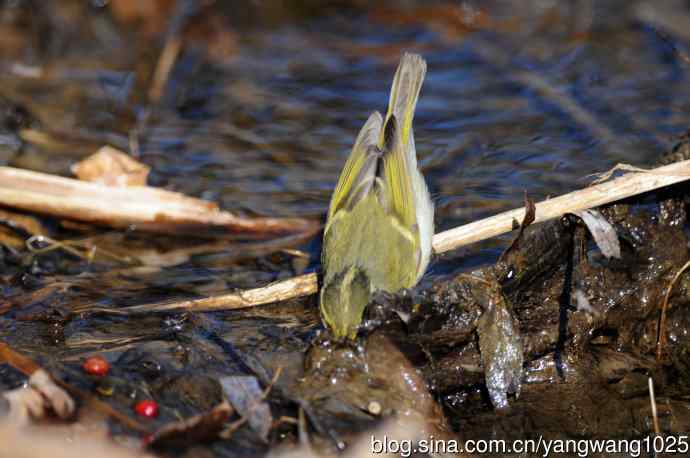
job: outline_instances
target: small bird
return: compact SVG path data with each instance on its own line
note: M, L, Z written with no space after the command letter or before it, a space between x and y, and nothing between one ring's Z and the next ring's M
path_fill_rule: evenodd
M404 53L393 80L387 113L384 119L379 112L372 113L357 136L354 146L336 185L329 208L323 241L322 262L324 276L320 297L320 310L323 321L337 340L355 339L366 306L376 291L394 292L414 286L424 273L431 257L434 208L424 179L418 168L412 124L415 109L426 70L426 61L417 54Z

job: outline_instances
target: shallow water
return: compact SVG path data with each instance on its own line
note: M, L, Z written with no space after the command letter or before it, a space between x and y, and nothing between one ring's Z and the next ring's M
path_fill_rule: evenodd
M152 167L150 184L217 201L224 208L247 215L323 217L336 179L359 129L372 110L384 111L395 66L402 50L420 52L429 64L414 124L419 161L436 204L436 229L444 230L522 205L524 192L536 201L581 187L590 173L602 172L621 162L648 167L690 126L690 67L671 48L672 41L682 53L690 35L679 35L674 21L690 21L690 10L680 2L666 2L652 19L648 8L656 2L560 2L536 1L449 2L396 9L384 2L368 8L297 8L289 15L276 6L265 14L250 9L247 24L233 16L235 1L219 5L215 13L223 27L201 26L203 32L184 46L159 103L153 109L144 102L147 84L138 80L152 66L163 43L92 3L58 2L38 12L34 27L20 27L31 2L5 2L0 9L0 31L18 38L5 42L0 60L0 94L22 105L35 116L34 129L51 134L48 144L25 143L19 150L12 130L0 131L0 164L70 176L69 166L107 142L127 151L136 137L138 159ZM5 301L22 303L0 317L0 336L17 349L36 357L72 361L97 349L113 359L138 341L157 342L179 339L208 343L208 328L243 352L280 352L289 342L303 349L319 325L313 299L250 311L210 314L201 328L186 321L171 324L169 316L129 319L83 315L64 320L53 317L37 319L30 311L69 309L77 304L120 306L209 294L260 285L304 271L289 253L242 254L242 246L234 244L227 249L193 255L180 264L144 272L103 261L92 264L54 252L21 262L5 256L2 274ZM446 254L433 262L424 284L444 275L495 262L510 235ZM134 233L121 237L104 229L102 246L129 251L154 245L160 253L187 245L188 240L155 238ZM186 370L208 367L215 373L242 372L218 347L216 360L192 363ZM25 295L59 280L69 286L37 300L24 300ZM297 247L309 254L308 270L318 267L319 237ZM47 222L55 238L72 238L83 233Z

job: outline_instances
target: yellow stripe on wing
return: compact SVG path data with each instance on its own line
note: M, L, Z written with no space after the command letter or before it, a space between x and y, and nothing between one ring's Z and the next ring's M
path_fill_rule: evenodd
M408 229L414 226L416 218L414 199L414 192L402 141L400 132L396 124L396 118L392 115L384 129L391 138L387 139L383 159L383 186L386 197L386 205L389 212L399 218L401 224Z
M374 112L370 116L362 128L356 140L351 153L340 176L332 197L327 218L331 218L338 208L342 207L348 200L352 192L355 192L354 186L364 166L369 162L367 157L370 152L370 148L376 144L382 124L382 118L380 113Z

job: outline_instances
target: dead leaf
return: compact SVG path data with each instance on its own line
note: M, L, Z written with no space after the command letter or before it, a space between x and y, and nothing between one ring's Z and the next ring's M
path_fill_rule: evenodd
M113 147L106 145L101 148L95 153L87 158L71 166L71 170L80 180L98 183L108 186L124 187L129 186L145 186L150 169L148 166L137 161L125 153Z
M522 239L526 228L536 220L536 207L534 201L528 197L526 190L524 194L525 213L522 221L519 225L519 231L517 235L513 240L511 244L502 254L499 259L499 262L504 261L508 254L517 250ZM514 219L514 224L518 224L517 223Z
M33 216L22 214L0 209L0 221L2 225L13 228L14 230L23 232L25 236L46 234L47 230L41 222Z
M606 258L620 258L621 256L619 239L615 229L598 210L584 210L572 213L577 216L584 222L597 245Z
M268 438L268 435L270 431L273 419L268 403L264 401L264 394L256 377L250 376L230 376L219 379L224 392L229 401L241 416L247 418L250 426L265 442Z
M507 301L500 291L499 287L496 287L489 301L488 306L478 321L477 326L482 365L484 369L486 384L492 403L496 409L502 409L508 407L507 393L520 393L523 361L523 350L517 323L509 310Z

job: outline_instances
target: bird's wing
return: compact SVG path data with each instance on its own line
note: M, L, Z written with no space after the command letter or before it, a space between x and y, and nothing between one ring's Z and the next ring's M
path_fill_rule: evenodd
M350 208L369 192L375 181L378 161L380 157L380 151L377 147L378 140L382 125L382 115L378 112L373 112L360 131L349 157L340 176L331 200L328 215L329 221L338 210L349 207Z
M376 186L381 203L388 213L396 219L404 230L410 230L413 237L417 237L415 186L412 175L417 173L415 152L409 143L413 141L412 128L415 107L426 72L426 63L420 55L405 53L402 57L393 81L385 123L378 112L371 115L360 132L334 192L330 205L326 230L339 210L350 210Z

